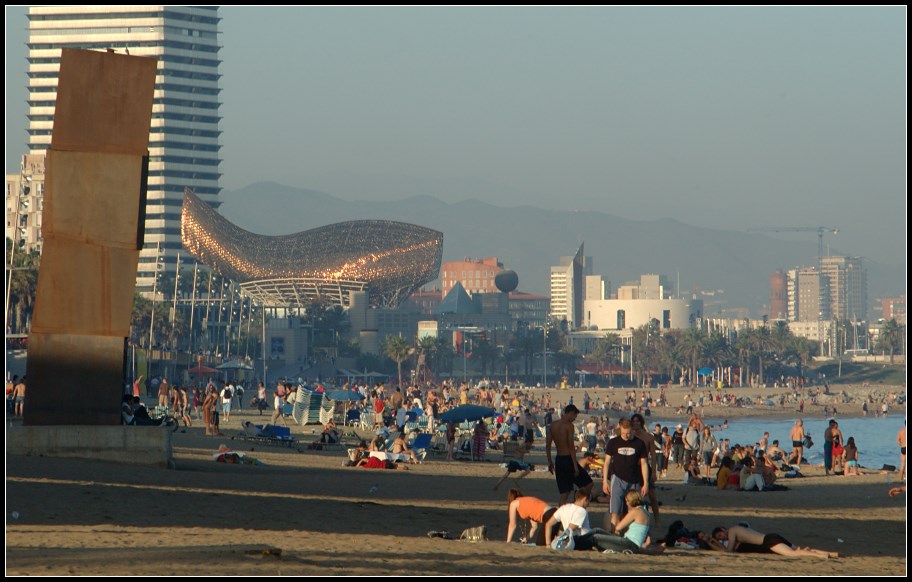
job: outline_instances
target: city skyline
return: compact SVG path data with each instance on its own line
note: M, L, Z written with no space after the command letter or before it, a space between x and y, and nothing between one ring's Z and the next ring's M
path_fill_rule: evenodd
M401 199L419 192L449 202L475 197L497 205L600 211L635 220L671 218L690 224L737 231L766 226L834 226L841 234L828 241L845 253L895 265L905 264L905 127L905 60L904 7L852 8L241 8L221 8L223 189L233 190L266 179L358 200ZM16 171L25 149L26 7L7 8L7 172ZM814 235L772 235L804 243Z

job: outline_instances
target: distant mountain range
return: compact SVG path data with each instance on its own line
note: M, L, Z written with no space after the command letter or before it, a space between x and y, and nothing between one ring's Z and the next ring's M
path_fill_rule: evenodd
M770 275L774 270L812 264L816 258L816 241L798 242L778 240L759 234L694 227L674 220L635 221L600 212L557 211L525 206L505 208L474 199L450 204L430 196L414 196L392 201L349 201L319 191L296 188L270 182L259 182L235 191L222 191L220 212L226 219L251 232L269 235L288 234L341 221L363 219L399 220L436 229L444 232L444 261L495 256L519 274L519 290L549 295L550 266L558 263L560 257L572 255L581 243L585 243L585 254L594 258L594 272L606 276L613 289L646 273L665 274L674 287L679 277L682 293L696 288L716 292L707 303L707 316L722 308L748 307L755 318L767 312ZM905 292L905 269L885 266L866 258L872 316L877 317L873 309L875 298Z

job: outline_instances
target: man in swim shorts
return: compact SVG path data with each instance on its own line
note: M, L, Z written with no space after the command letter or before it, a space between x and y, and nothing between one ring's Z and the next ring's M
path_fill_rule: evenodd
M574 423L580 411L571 403L565 409L560 419L552 424L546 440L546 453L549 471L555 476L560 494L560 506L566 504L574 485L580 490L591 494L592 481L587 472L579 464L576 458L576 451L574 443ZM556 448L556 456L553 461L551 451L552 441Z

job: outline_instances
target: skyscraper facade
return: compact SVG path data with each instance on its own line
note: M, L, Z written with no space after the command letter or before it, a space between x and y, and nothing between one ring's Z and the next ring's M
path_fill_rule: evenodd
M820 263L821 272L829 281L831 318L847 321L868 320L867 289L867 274L861 258L857 257L836 256L822 257Z
M468 293L491 293L498 292L494 282L495 276L504 269L504 265L495 257L491 257L479 259L466 257L461 261L451 261L443 263L441 270L441 298L446 297L458 281Z
M590 257L585 257L582 243L576 254L571 257L561 257L560 265L552 266L550 270L551 309L550 317L559 321L566 320L572 330L582 325L583 313L583 303L585 294L584 283L584 276L592 274L592 261Z
M787 306L788 302L786 274L780 269L771 274L770 281L770 302L769 317L775 320L783 320L787 319L788 310Z
M28 105L28 148L31 155L43 154L51 143L61 49L66 47L96 50L111 50L136 56L155 57L158 61L149 144L149 163L144 245L139 260L136 291L150 293L159 263L167 269L174 264L182 248L180 222L184 189L189 188L209 205L217 207L220 190L219 70L218 8L213 6L44 6L29 8Z

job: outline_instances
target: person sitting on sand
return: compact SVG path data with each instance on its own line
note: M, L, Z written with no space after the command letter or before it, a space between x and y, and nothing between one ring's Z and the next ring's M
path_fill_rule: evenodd
M843 448L844 476L859 476L861 475L858 464L858 450L855 444L854 437L850 437Z
M633 544L639 552L654 554L662 553L665 547L657 544L652 544L649 536L652 523L652 517L645 507L644 501L639 492L629 491L624 498L628 508L628 513L615 527L615 534L624 533L624 538Z
M366 441L361 440L357 448L349 450L349 460L345 462L343 466L351 467L352 466L358 466L359 461L368 459L370 455Z
M756 489L762 491L765 485L763 478L763 472L762 468L757 468L753 459L751 456L746 456L743 460L740 475L740 486L741 490L748 491Z
M798 547L793 545L780 534L764 534L744 525L727 527L716 527L712 533L712 538L724 545L724 551L731 553L772 553L792 557L810 557L833 558L839 557L838 552L831 552L805 547ZM715 545L712 549L720 549Z
M767 448L766 452L767 458L774 462L778 462L782 461L786 459L787 455L785 451L779 447L779 440L773 440L771 445Z
M392 444L390 452L393 454L409 455L409 462L414 463L419 462L415 455L414 451L410 450L404 437L404 433L400 432L399 434Z
M720 468L717 473L716 482L717 489L720 491L727 490L738 490L739 486L739 476L737 472L734 472L734 462L729 456L722 459Z
M518 520L529 520L530 528L525 540L529 542L534 541L537 546L545 546L545 531L543 525L548 521L557 509L537 498L523 495L520 490L513 488L508 491L508 512L509 518L506 543L511 543L516 532Z
M769 460L764 451L760 450L755 454L755 465L761 472L764 482L768 486L775 482L777 478L776 472L777 468L771 460Z
M691 459L686 471L686 480L685 484L700 485L710 485L714 484L707 478L700 475L700 464L698 459L695 457Z
M330 444L339 442L339 433L334 421L331 417L328 422L324 425L324 429L318 442Z

